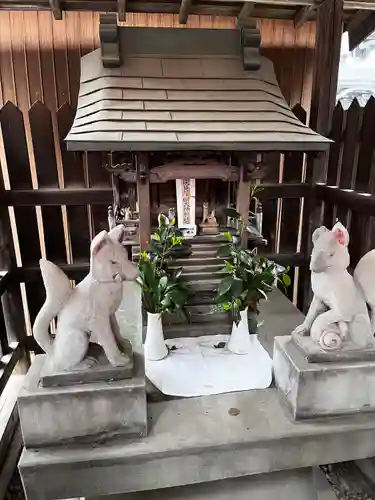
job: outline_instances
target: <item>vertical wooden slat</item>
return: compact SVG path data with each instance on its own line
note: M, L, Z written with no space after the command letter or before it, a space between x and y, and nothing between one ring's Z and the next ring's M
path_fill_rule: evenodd
M109 160L104 154L97 152L87 152L85 154L87 158L87 181L88 187L111 187L111 177L104 167L104 162ZM90 209L94 234L96 234L103 230L108 230L108 213L106 205L91 205Z
M5 154L8 170L10 187L14 189L32 189L32 183L23 117L19 109L11 103L7 103L0 111L0 120L3 136ZM41 256L35 207L17 207L14 209L20 248L20 252L23 265L35 264Z
M25 42L23 24L23 12L10 12L10 31L12 42L12 54L14 77L16 85L15 84L16 96L16 103L20 109L25 110L29 107L30 104L28 87L27 86L27 73L25 65L24 53L25 49ZM19 86L18 82L23 82Z
M54 57L52 33L52 14L49 12L38 12L38 20L40 52L42 79L44 102L51 111L57 109L56 80L59 77L55 73Z
M346 115L340 102L339 102L334 109L332 121L332 127L330 137L334 142L331 144L329 154L327 176L327 184L334 186L338 185L338 178L340 174L343 155L343 132L346 121ZM335 222L337 214L337 210L335 206L326 204L325 203L323 221L328 228L332 227Z
M23 358L27 368L30 362L29 355L25 349L27 336L25 324L25 319L20 288L20 285L12 280L7 291L1 296L1 345L3 354L8 353L8 343L17 340L20 344L24 352ZM11 273L16 267L16 259L8 208L2 205L0 207L0 269L5 270ZM0 190L5 189L2 173L1 164L0 167ZM2 335L4 327L6 331L7 339Z
M39 189L54 188L58 188L59 186L51 113L43 103L37 102L32 107L29 112L29 118L38 185ZM66 256L64 235L61 206L47 206L41 208L44 232L44 238L47 258L57 264L63 262L67 261ZM28 293L28 300L30 317L32 324L45 299L45 293L42 279L39 278L33 282L26 284L26 289Z
M32 104L38 100L43 101L43 92L40 55L38 20L38 12L23 12L23 21L25 36L25 62L27 74L27 80L29 95L29 102Z
M63 169L64 186L68 188L80 187L84 187L85 183L85 178L82 157L83 153L68 151L66 146L65 139L73 123L75 112L71 106L66 101L59 109L57 113L57 121Z
M271 252L277 252L278 240L278 199L267 199L262 202L263 214L263 234L268 243L267 250ZM263 181L267 183L275 183L279 182L280 175L281 155L278 153L268 153L263 155L263 161L266 166Z
M358 165L354 187L356 191L368 192L375 195L375 156L374 152L375 148L375 98L372 96L367 103L363 111L363 115L361 135L361 143L358 160ZM361 251L361 256L372 248L375 248L375 217L368 217L362 226L363 232L362 234L363 240ZM353 225L357 222L353 217Z
M69 82L67 45L66 30L66 17L64 19L58 22L52 21L52 31L54 54L54 63L56 75L57 107L59 107L66 102L70 102L70 91Z
M68 59L69 90L70 96L70 104L75 107L77 103L79 89L80 71L80 53L79 44L77 41L80 30L79 18L76 12L65 12L66 26L66 36Z
M85 186L85 180L82 154L76 152L68 151L64 140L70 128L74 118L74 111L67 102L58 110L57 119L62 161L63 168L64 186L69 188ZM76 206L68 206L67 210L70 244L72 252L73 261L87 261L88 257L90 240L88 207L85 205L78 205Z
M16 102L16 93L15 88L16 84L14 76L12 53L12 39L10 29L10 12L0 12L0 72L2 95L2 104L4 104L8 101Z
M362 110L357 99L354 99L350 107L346 113L346 126L344 134L344 142L342 164L338 176L338 184L340 188L347 189L352 189L354 188L357 171L357 167L359 148L359 137L362 115ZM339 207L337 211L337 217L349 230L350 220L350 211Z
M29 112L30 125L34 154L39 189L52 188L58 188L59 184L56 159L54 138L52 124L51 114L47 107L39 101L32 106ZM46 249L47 258L55 262L66 262L66 256L64 234L62 218L61 206L48 206L42 208L43 221Z
M281 203L279 250L281 252L290 252L295 253L298 248L299 234L301 203L301 199L283 199ZM283 169L283 177L282 182L301 182L303 174L303 165L304 157L303 153L297 152L285 153ZM293 107L294 113L302 123L306 123L307 117L306 112L299 104ZM292 280L293 285L287 289L287 295L293 301L293 294L295 273L295 269L291 269L289 273Z
M358 191L375 193L375 180L370 182L370 171L372 171L372 167L375 147L375 97L371 96L366 105L363 112L363 117L361 135L361 147L359 152L357 173L355 183L355 189Z

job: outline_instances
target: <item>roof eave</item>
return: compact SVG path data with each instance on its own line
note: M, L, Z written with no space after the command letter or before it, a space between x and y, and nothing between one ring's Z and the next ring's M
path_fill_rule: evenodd
M244 142L235 143L231 142L190 142L186 143L166 142L161 143L151 142L136 142L116 141L112 142L104 141L84 141L69 138L69 135L66 140L67 149L71 151L99 151L103 152L107 151L130 151L135 152L139 151L146 152L169 151L216 151L245 151L268 152L302 152L306 153L313 152L323 152L327 150L332 142L322 137L322 141L304 142L292 142L268 143L256 142L252 143Z

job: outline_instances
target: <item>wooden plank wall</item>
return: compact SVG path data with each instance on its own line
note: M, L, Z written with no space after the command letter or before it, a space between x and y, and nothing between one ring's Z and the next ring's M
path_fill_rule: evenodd
M10 101L16 104L24 113L37 100L44 102L52 112L68 101L74 108L76 102L79 84L79 67L80 57L98 46L98 30L99 14L86 12L82 13L73 12L65 13L63 21L54 21L51 12L0 12L0 104ZM304 108L308 110L311 90L313 57L315 38L315 23L306 23L301 29L295 30L291 21L259 20L262 36L262 52L274 62L276 71L284 95L291 104L301 103ZM132 25L178 27L178 16L171 15L141 14L129 14L127 23ZM190 16L187 26L206 28L230 28L234 26L234 19L206 16L202 17Z
M348 110L344 111L340 103L336 107L333 114L333 124L331 136L335 141L330 150L327 180L327 186L336 186L335 189L324 187L317 188L324 201L323 206L323 223L330 228L338 220L346 226L350 235L350 242L349 249L351 257L351 266L355 267L360 258L368 251L375 248L375 149L375 98L371 97L365 107L361 107L355 98ZM365 198L366 204L362 203Z

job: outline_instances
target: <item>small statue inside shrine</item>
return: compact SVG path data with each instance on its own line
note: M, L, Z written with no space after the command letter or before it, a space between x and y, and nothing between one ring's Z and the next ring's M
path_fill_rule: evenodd
M217 220L215 214L215 209L211 211L211 214L209 214L209 206L207 202L203 202L203 216L201 224L199 225L201 234L218 234L218 225Z
M176 212L174 208L172 207L168 209L168 219L170 222L174 220L176 215Z

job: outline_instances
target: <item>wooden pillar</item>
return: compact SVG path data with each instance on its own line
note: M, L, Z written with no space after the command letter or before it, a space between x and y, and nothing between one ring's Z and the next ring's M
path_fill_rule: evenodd
M316 26L316 44L311 104L310 127L317 132L329 138L331 131L333 112L336 102L336 98L342 33L343 27L343 0L325 0L318 8ZM317 182L326 182L328 166L328 152L317 154L309 154L307 158L306 180L310 185L310 196L304 200L304 206L301 251L308 260L311 251L312 244L311 237L314 229L322 224L322 205L316 200L314 187ZM301 270L298 303L299 307L306 311L311 297L310 274L307 267Z
M136 157L137 165L137 194L139 210L139 234L141 251L146 250L149 244L151 232L151 216L149 176L149 156L145 153L138 153Z
M318 8L316 26L316 44L311 106L310 127L317 132L326 136L330 134L332 121L333 111L336 103L336 99L342 32L343 28L343 0L325 0Z
M250 183L248 177L248 169L246 163L241 163L239 180L237 192L237 211L241 216L242 220L247 224L249 215L250 195ZM247 243L248 237L247 232L244 232L242 242L243 247L247 247Z

